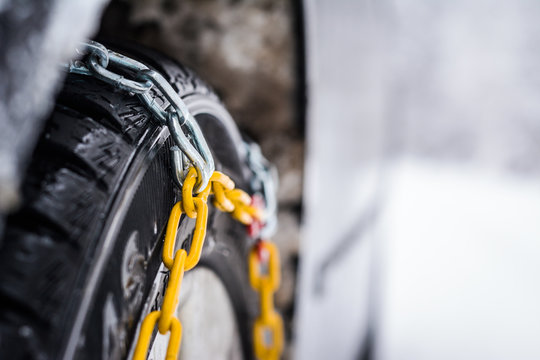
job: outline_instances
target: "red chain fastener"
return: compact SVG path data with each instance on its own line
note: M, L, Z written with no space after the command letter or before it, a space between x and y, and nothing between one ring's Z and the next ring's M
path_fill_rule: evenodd
M265 249L263 243L265 242L261 239L258 239L254 246L258 261L261 262L262 262L265 254L264 253Z
M252 223L247 226L248 235L251 237L256 239L259 238L260 233L265 223L261 220L255 219ZM263 198L260 194L255 194L251 196L251 206L252 206L261 210L265 208L265 202Z

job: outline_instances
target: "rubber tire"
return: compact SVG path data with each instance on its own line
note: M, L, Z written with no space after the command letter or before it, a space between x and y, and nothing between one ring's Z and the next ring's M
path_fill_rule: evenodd
M141 299L149 293L153 277L160 262L159 255L168 213L180 195L170 178L170 166L167 152L171 142L138 99L93 78L75 75L68 75L54 110L47 122L28 169L23 187L23 206L8 218L0 250L0 359L58 359L63 358L92 359L125 357L131 347L138 322L142 315L142 303L130 309L122 295L120 274L110 272L119 264L128 239L123 234L123 227L138 226L141 232L140 246L147 244L144 254L148 274L138 290ZM245 228L211 207L207 235L213 245L210 249L206 241L200 266L212 268L223 281L233 302L242 338L244 358L252 358L251 324L256 314L256 296L249 286L247 274L247 256L252 240L246 236ZM222 121L223 107L214 92L190 70L152 51L131 48L123 50L161 72L185 100L196 98L213 105L197 117L216 160L217 167L230 175L239 188L249 191L249 170L243 162L239 146ZM122 315L114 334L106 334L102 322L107 291L113 295L115 309ZM129 217L128 211L133 211L139 223L135 225L122 222L112 230L111 221L120 216ZM138 203L119 215L120 204L127 200ZM107 335L114 338L116 345L104 348L104 339ZM103 243L111 236L111 231L115 231L112 245ZM80 332L75 335L77 319L81 317ZM94 276L95 286L88 297L89 286ZM88 305L85 312L81 314L85 300ZM146 254L152 245L154 249L151 255ZM98 262L105 262L101 269L96 266ZM156 220L148 225L147 218Z

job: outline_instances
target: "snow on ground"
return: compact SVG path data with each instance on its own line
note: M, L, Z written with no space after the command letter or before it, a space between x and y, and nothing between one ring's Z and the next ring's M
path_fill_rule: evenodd
M433 163L408 159L399 161L392 170L386 193L386 206L380 217L379 230L384 247L382 259L378 331L378 359L540 359L540 280L540 183L537 178L514 177L470 166Z

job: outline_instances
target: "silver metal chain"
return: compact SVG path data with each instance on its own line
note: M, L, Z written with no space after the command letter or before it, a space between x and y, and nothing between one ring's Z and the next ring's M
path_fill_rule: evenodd
M67 66L69 72L95 77L131 94L135 94L161 124L167 126L175 144L171 149L173 172L173 178L178 185L182 185L189 163L196 169L198 182L195 187L195 192L198 193L206 188L215 169L214 160L199 125L190 113L185 104L177 93L162 75L138 61L110 50L101 44L93 41L81 44L77 51L85 60L73 60ZM156 102L156 95L151 93L152 89L160 94L166 101L162 106ZM117 73L108 68L112 65L123 73Z
M180 188L191 164L198 172L198 182L195 187L195 192L198 193L206 188L215 169L214 160L200 128L195 120L178 94L163 76L142 63L126 56L107 49L104 45L90 40L76 49L82 60L72 60L67 66L67 70L72 73L93 76L122 90L137 96L161 125L167 126L175 144L170 148L174 180ZM276 171L263 156L258 145L254 143L243 143L247 151L247 164L252 173L251 188L255 191L260 192L264 198L266 216L261 233L261 237L268 238L274 234L277 223L277 201L276 197L277 177ZM163 106L156 102L156 93L160 94L165 100ZM110 69L110 65L121 72L117 73Z

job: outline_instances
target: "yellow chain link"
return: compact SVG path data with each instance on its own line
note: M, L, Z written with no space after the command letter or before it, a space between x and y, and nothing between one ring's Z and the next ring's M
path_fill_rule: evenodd
M229 177L218 171L214 172L207 187L193 198L193 191L197 178L197 171L191 167L182 187L182 200L174 205L169 216L163 248L162 259L165 266L170 270L170 274L161 309L148 314L143 321L135 349L133 360L142 360L146 358L151 337L156 326L160 334L164 335L170 332L166 355L167 360L177 359L181 344L182 326L176 314L184 272L192 269L199 263L205 237L208 213L207 200L210 194L214 195L213 203L219 210L231 213L233 218L246 225L263 218L263 211L251 205L251 197L243 191L235 188L235 184ZM254 326L254 340L256 356L262 360L279 359L283 345L283 327L281 318L273 307L273 294L279 286L279 259L277 250L273 244L264 241L263 245L269 253L269 275L261 276L256 259L252 257L256 247L251 251L249 261L249 272L251 285L260 293L261 313ZM177 250L173 257L178 226L182 213L197 220L189 253L183 249ZM271 329L272 341L266 341L264 336L267 329Z

